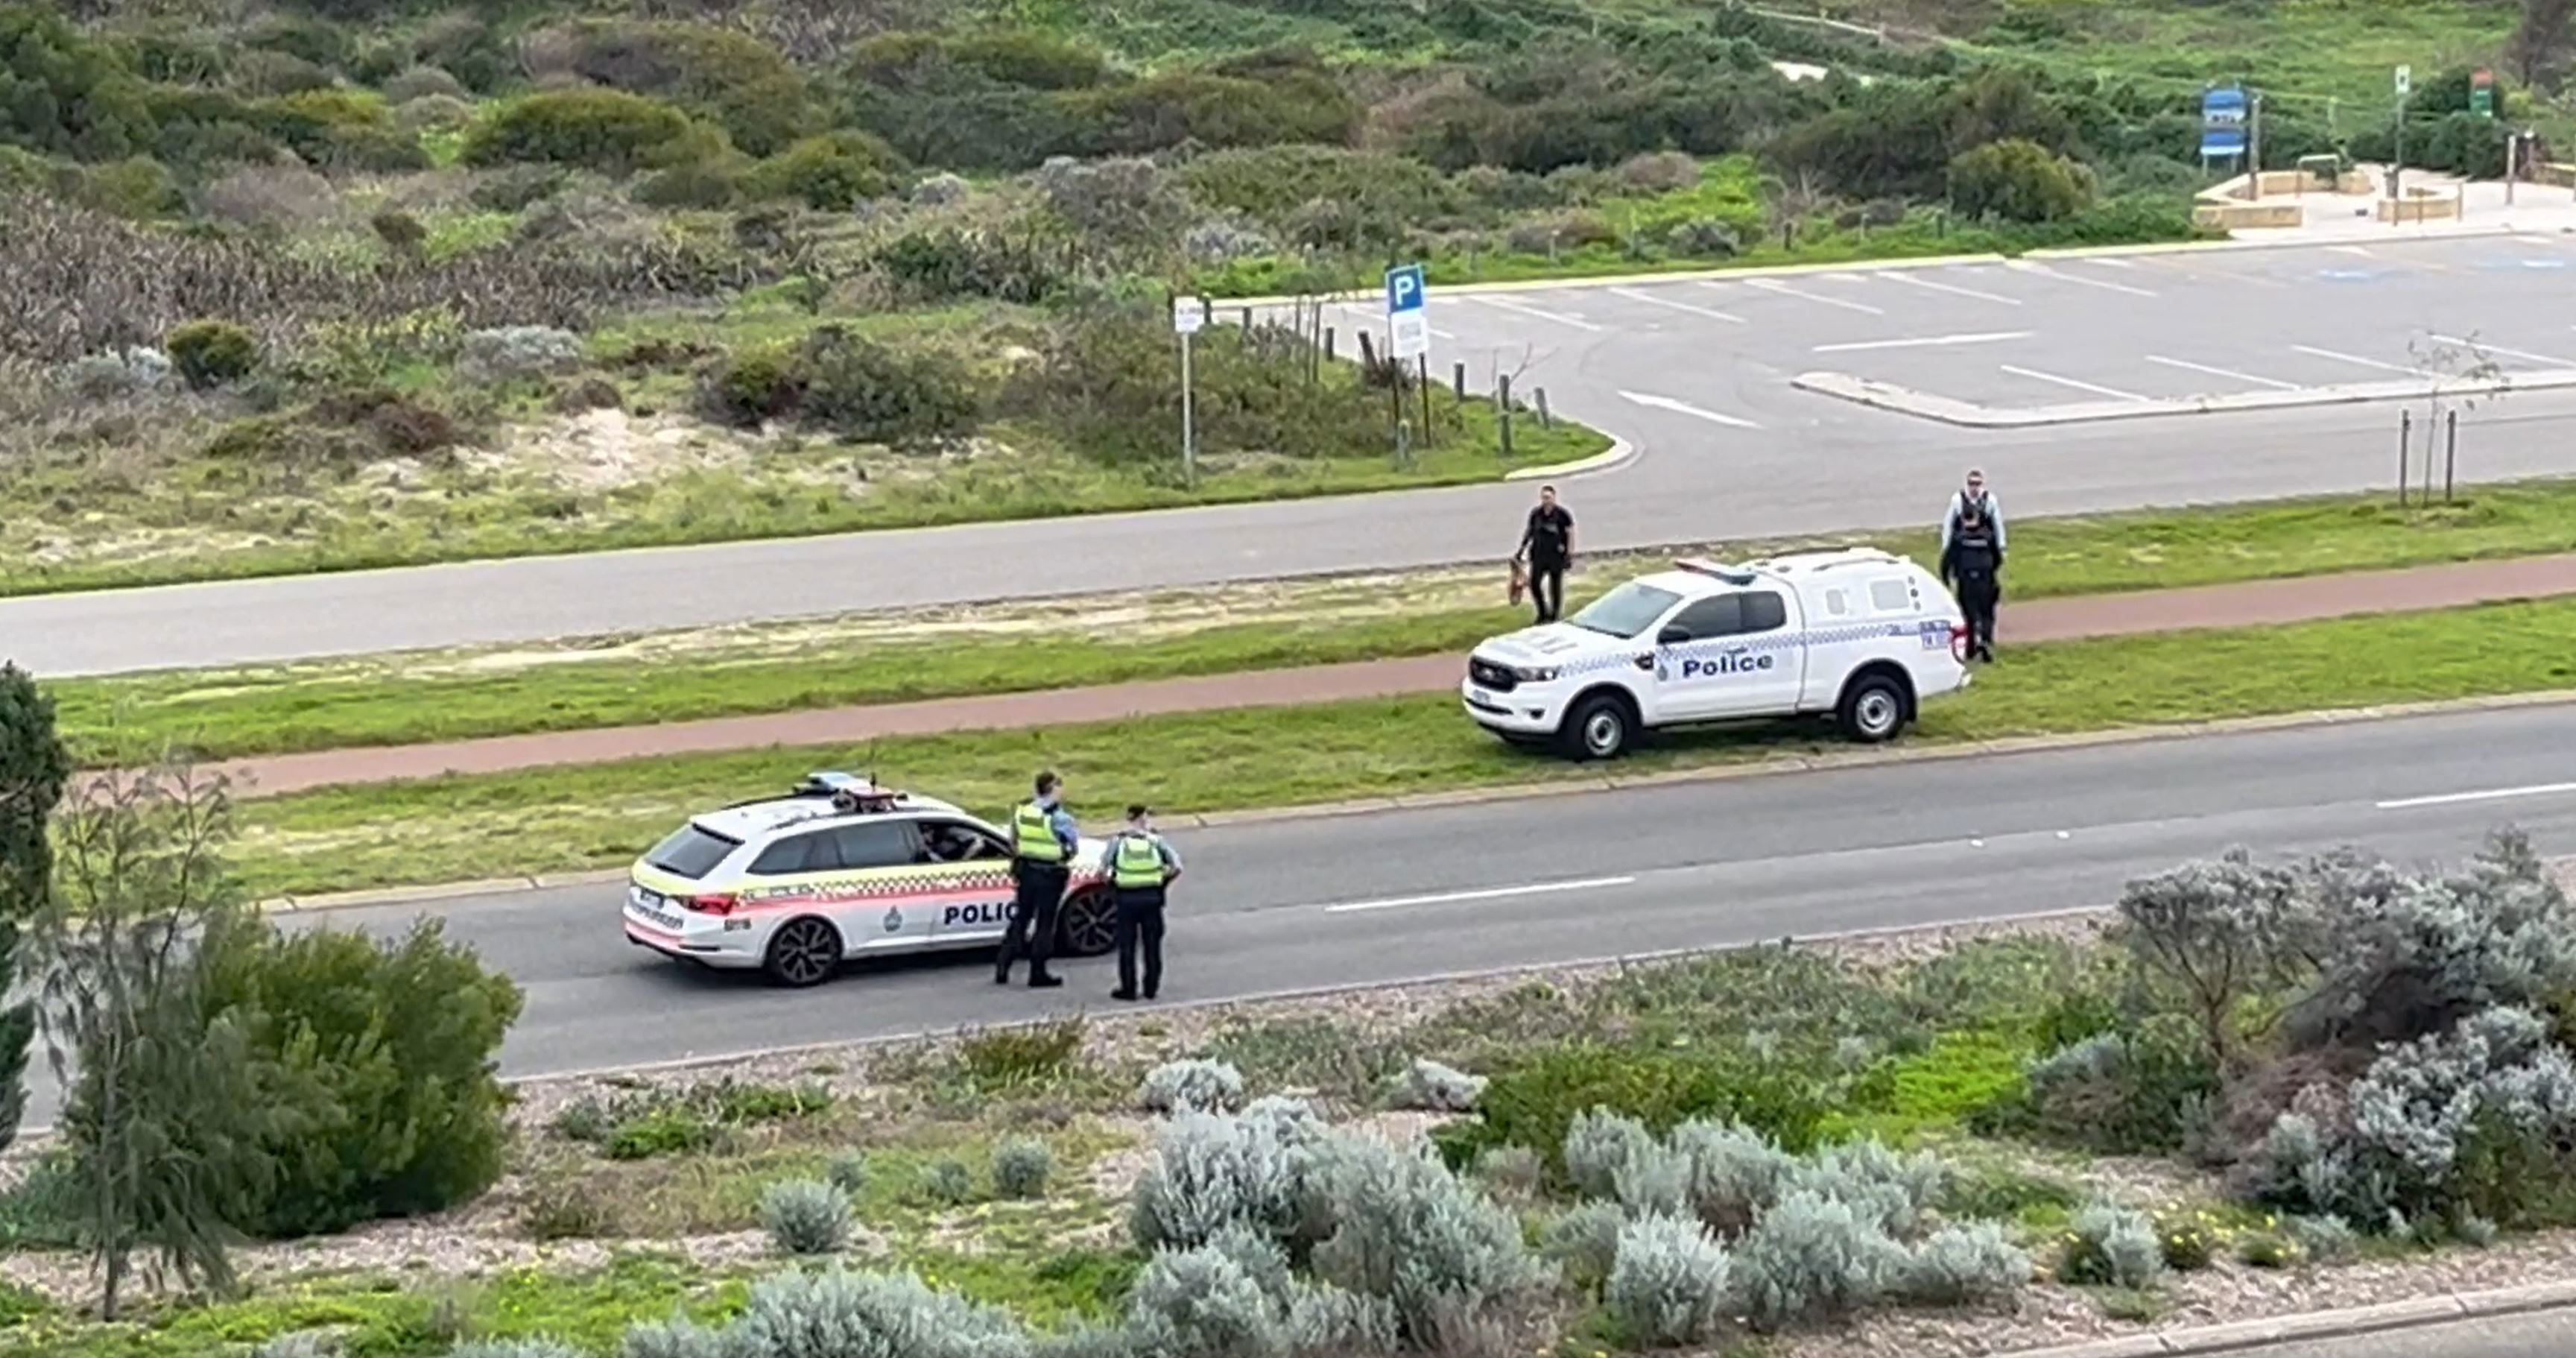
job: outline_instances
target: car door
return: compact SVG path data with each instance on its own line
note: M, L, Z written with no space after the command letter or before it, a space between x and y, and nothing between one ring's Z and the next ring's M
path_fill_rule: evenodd
M1009 849L995 832L959 818L926 817L917 821L919 866L941 895L934 938L941 944L999 937L1005 930L1014 893Z
M1741 605L1737 593L1726 593L1686 603L1661 625L1656 637L1657 720L1662 721L1706 720L1723 714L1726 705L1719 651L1741 622Z
M1795 711L1803 678L1804 655L1789 624L1788 600L1776 590L1753 588L1697 601L1686 607L1664 628L1669 658L1658 672L1668 672L1674 706L1689 720L1724 719Z
M912 825L908 820L877 818L847 823L829 830L839 867L833 886L841 899L836 916L848 946L855 952L901 951L929 946L935 940L940 901L929 877L918 870L919 843Z

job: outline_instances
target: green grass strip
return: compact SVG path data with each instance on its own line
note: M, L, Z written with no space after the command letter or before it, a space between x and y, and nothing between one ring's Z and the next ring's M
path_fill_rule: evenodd
M2141 636L2012 649L1966 693L1933 705L1912 741L1943 743L2576 687L2576 599L2255 628ZM875 749L874 770L888 781L996 813L1041 765L1066 771L1075 805L1097 813L1138 798L1179 814L1596 776L1601 771L1507 748L1468 723L1450 696L1157 717L1081 726L888 740ZM331 790L243 804L242 868L261 895L575 870L621 863L696 810L777 788L811 768L868 768L869 750L821 748L688 756ZM1813 726L1780 724L1678 735L1618 766L1631 773L1728 763L1839 746Z
M1229 625L1212 609L1203 624L1133 641L1084 629L1080 614L1040 626L789 646L761 640L762 630L682 656L608 652L586 659L582 644L513 649L519 663L478 665L472 653L441 653L428 666L390 655L243 670L178 672L52 683L66 730L91 764L136 762L175 742L207 759L617 726L1455 652L1522 620L1512 609L1458 603L1500 592L1481 576L1474 591L1434 591L1423 603L1376 616L1295 616L1298 604L1264 604L1265 622ZM2021 600L2576 551L2576 480L2484 488L2462 503L2401 510L2385 498L2344 497L2017 523L2012 531L2011 598ZM1936 548L1930 531L1869 535L1866 540L1929 561ZM1589 584L1604 588L1631 562L1595 562Z

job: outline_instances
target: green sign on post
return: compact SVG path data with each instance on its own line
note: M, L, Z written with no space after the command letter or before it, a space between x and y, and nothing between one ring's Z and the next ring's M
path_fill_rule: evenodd
M2492 73L2486 70L2479 70L2473 74L2470 95L2470 110L2475 115L2490 118L2494 117L2495 95Z

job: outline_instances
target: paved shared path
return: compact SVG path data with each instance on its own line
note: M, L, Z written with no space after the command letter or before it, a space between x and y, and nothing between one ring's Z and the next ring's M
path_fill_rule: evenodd
M1956 428L1793 389L1797 374L1825 368L1996 405L2298 389L2477 367L2535 373L2576 363L2576 332L2556 309L2531 304L2576 271L2576 237L2536 235L1845 270L1707 281L1644 278L1432 299L1435 371L1463 361L1480 389L1498 372L1516 373L1515 390L1546 387L1553 409L1627 439L1639 456L1566 487L1593 550L1900 527L1931 521L1967 463L1983 464L2014 514L2032 516L2371 489L2395 477L2399 410L2392 404L2348 404L1995 431ZM0 653L44 675L96 674L677 628L1040 595L1179 587L1310 572L1407 568L1504 556L1531 494L1523 483L1398 494L522 560L0 600ZM2479 401L2459 419L2457 474L2464 483L2563 473L2576 391L2529 391Z
M1460 682L1462 661L1455 654L1043 691L406 746L346 749L237 761L219 767L247 795L278 795L312 788L699 752L854 743L877 738L966 730L1019 729L1174 713L1304 704L1443 691ZM2003 640L2029 642L2219 627L2279 624L2355 614L2450 607L2495 600L2576 593L2576 554L2256 582L2211 587L2045 600L2010 606L2002 614Z
M2494 823L2519 821L2545 854L2576 853L2576 706L2537 706L2011 754L1889 761L1825 770L1316 818L1240 823L1177 833L1191 872L1174 899L1167 1002L1209 1002L1310 987L1384 985L1460 971L1564 963L1862 928L1921 925L2110 903L2126 879L2240 844L2291 854L2358 842L2401 861L2463 853ZM619 921L624 885L611 882L421 903L280 914L280 921L398 932L425 909L526 988L526 1009L501 1055L506 1073L526 1076L1014 1021L1106 1003L1108 962L1072 963L1064 992L996 989L987 962L933 959L866 966L817 991L789 992L664 961L626 944ZM40 1075L33 1120L48 1121L54 1093Z

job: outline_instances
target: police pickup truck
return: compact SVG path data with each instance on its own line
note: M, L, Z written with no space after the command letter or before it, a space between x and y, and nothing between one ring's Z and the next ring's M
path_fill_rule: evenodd
M1696 723L1831 713L1849 738L1872 743L1890 740L1915 718L1920 700L1967 686L1966 632L1957 603L1938 580L1914 561L1868 547L1790 554L1737 566L1692 558L1622 584L1564 621L1521 630L1482 642L1471 654L1461 696L1469 717L1517 744L1551 742L1573 759L1609 759L1621 754L1646 730Z

